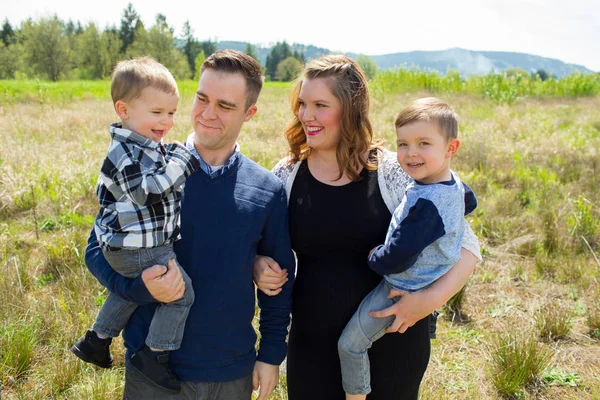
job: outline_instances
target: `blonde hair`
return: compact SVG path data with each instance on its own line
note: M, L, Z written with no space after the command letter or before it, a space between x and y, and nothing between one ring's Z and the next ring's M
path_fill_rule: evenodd
M366 77L358 64L348 57L341 55L328 55L311 61L306 65L291 94L291 108L294 116L286 128L284 134L290 148L290 163L306 159L312 150L306 143L306 136L298 115L300 105L299 96L304 80L313 79L324 79L332 93L340 102L342 106L340 137L336 150L336 155L339 171L337 180L341 179L345 172L352 181L356 181L360 179L358 171L361 166L374 171L377 167L377 159L369 157L366 162L362 159L364 153L376 148L381 149L381 142L373 143L373 130L369 118L369 96Z
M423 98L415 101L401 111L397 117L395 123L396 129L409 124L420 121L429 122L438 126L447 141L458 137L458 116L448 104L439 98L429 98Z
M138 98L143 90L148 87L152 87L169 94L178 95L178 90L176 82L174 78L167 68L149 56L120 61L116 66L112 75L111 92L111 96L114 104L119 100L129 102Z

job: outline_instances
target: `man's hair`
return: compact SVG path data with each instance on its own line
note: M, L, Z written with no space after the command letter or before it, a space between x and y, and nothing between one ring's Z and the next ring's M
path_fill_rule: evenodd
M401 111L397 117L395 123L396 129L412 123L422 121L432 123L438 126L447 141L458 137L458 116L448 104L439 98L429 98L423 98L415 101Z
M256 103L263 85L264 77L260 64L252 57L242 52L229 49L215 51L203 62L201 69L201 73L208 69L218 72L233 74L241 74L245 80L246 84L246 108L255 103Z
M380 148L380 142L373 144L373 130L369 118L369 96L366 76L356 62L344 55L327 55L311 61L306 65L293 90L291 97L291 106L294 117L286 128L285 135L290 147L290 162L306 159L311 150L307 144L306 135L298 116L300 104L299 95L304 81L314 79L324 79L332 94L340 101L342 108L340 130L340 141L336 149L337 161L341 178L345 172L352 181L358 180L360 175L356 172L361 166L370 170L376 169L376 160L363 160L364 153L375 148Z
M115 68L112 76L111 91L111 96L114 104L119 100L127 102L132 101L139 97L144 88L151 87L169 94L178 95L178 89L174 78L167 68L149 56L145 56L118 62Z

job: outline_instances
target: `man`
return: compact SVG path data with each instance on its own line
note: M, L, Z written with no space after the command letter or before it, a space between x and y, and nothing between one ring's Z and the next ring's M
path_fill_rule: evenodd
M259 351L255 352L256 335L252 326L255 306L255 290L252 280L252 262L256 254L264 254L276 259L283 268L293 271L294 261L288 234L286 194L282 185L275 176L240 153L236 142L243 123L250 120L257 111L255 104L261 89L263 79L260 64L240 51L224 50L213 54L204 62L192 111L193 131L185 145L200 161L201 169L186 180L181 209L181 239L173 246L179 262L191 278L196 298L187 319L181 348L170 354L169 365L182 383L179 395L166 395L129 367L131 356L142 347L157 302L170 302L182 296L183 286L179 270L172 261L168 267L156 266L144 271L139 279L131 280L116 274L103 258L94 235L90 236L86 257L87 266L100 282L112 292L140 305L131 318L123 334L127 350L124 399L179 399L198 398L214 400L250 400L252 388L260 387L259 400L266 399L277 384L278 366L285 358L287 329L291 307L291 292L293 279L289 279L278 296L270 297L258 291L258 302L261 310Z

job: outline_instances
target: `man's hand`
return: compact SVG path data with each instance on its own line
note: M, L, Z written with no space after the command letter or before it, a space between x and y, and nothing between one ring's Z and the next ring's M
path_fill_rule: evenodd
M382 310L370 312L370 316L377 318L383 318L394 315L395 319L387 330L388 333L395 332L403 333L417 322L430 314L435 310L435 306L431 305L427 297L427 291L422 291L410 294L393 289L389 293L388 298L393 298L401 295L401 298L398 302L391 306Z
M252 379L253 390L257 390L260 389L257 400L265 400L273 391L277 385L279 372L279 366L273 365L258 361L255 361Z
M254 257L253 266L253 278L258 288L264 293L269 296L274 296L280 293L282 289L281 288L288 280L288 270L282 270L277 262L270 257L258 255Z
M181 272L176 262L173 259L169 261L168 266L160 265L155 265L147 269L142 272L142 279L146 287L152 296L159 302L166 303L180 299L183 295L185 288L185 284L182 278Z

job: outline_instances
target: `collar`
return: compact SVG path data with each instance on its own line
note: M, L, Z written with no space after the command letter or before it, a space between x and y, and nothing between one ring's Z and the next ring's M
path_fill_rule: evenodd
M110 124L109 129L112 138L120 142L133 142L141 146L149 148L155 150L160 147L162 147L162 143L158 143L139 134L123 127L121 122Z
M196 149L194 145L194 132L191 132L188 136L185 142L185 146L191 153L200 163L200 166L203 171L212 178L219 176L223 174L236 162L239 157L240 153L240 145L236 142L235 148L233 153L227 161L221 166L212 166L205 161L200 155Z

